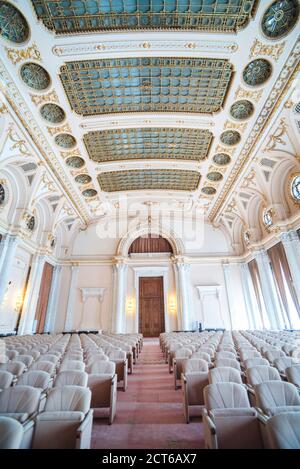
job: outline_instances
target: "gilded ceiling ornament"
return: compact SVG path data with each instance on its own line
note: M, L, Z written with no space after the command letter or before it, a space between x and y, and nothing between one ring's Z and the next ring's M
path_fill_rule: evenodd
M49 87L51 80L49 75L47 71L43 67L38 64L32 62L23 64L20 70L20 74L22 79L27 86L34 89L39 91L47 89Z
M249 86L259 86L265 83L270 77L272 73L272 66L270 62L264 59L256 59L249 63L245 68L243 72L243 79L245 83Z
M5 1L0 1L0 36L7 40L17 44L21 44L25 42L28 38L30 33L29 26L25 18L21 12L13 5Z
M68 123L65 124L65 125L58 127L47 127L47 129L50 135L53 136L59 133L63 132L67 133L71 133L72 131Z
M138 190L169 190L192 191L196 190L200 181L200 175L197 171L162 169L149 169L144 170L135 170L108 172L101 173L98 177L98 181L102 190L107 192Z
M228 130L224 132L223 132L220 137L221 142L226 145L231 146L237 145L240 142L241 138L240 134L236 131L232 130Z
M5 190L4 186L0 183L0 205L3 205L5 201L6 193L5 195Z
M62 134L58 134L55 138L55 143L59 146L63 148L68 149L73 148L76 144L76 139L70 134L64 133L60 133Z
M90 158L98 163L114 161L146 159L183 160L190 160L199 161L207 158L213 138L213 134L208 129L194 129L153 127L155 128L141 128L119 129L90 132L84 135L83 140Z
M265 36L270 39L280 39L288 34L293 28L296 24L298 20L299 14L299 4L298 0L277 0L272 3L267 9L264 14L262 20L262 30Z
M281 118L280 121L279 125L275 131L274 132L274 133L269 136L269 140L263 151L268 152L269 152L273 151L277 149L277 144L280 144L284 146L286 145L286 143L282 137L286 134L287 128L287 126L285 118Z
M216 190L215 188L210 186L207 186L202 188L201 192L207 195L211 196L215 194L216 194Z
M26 213L25 213L23 217L24 222L26 227L29 231L33 231L34 230L36 221L35 218L32 214Z
M160 112L181 112L211 114L219 111L222 107L230 85L233 74L233 66L228 60L224 59L157 57L137 57L133 58L88 60L77 62L67 62L61 68L60 78L73 111L83 116L91 116L105 114L125 112L145 112L149 111Z
M229 155L225 153L220 153L215 155L214 154L213 160L216 165L220 166L224 166L228 165L231 161L231 159Z
M250 101L246 100L239 100L241 101L237 101L231 106L230 110L230 114L234 119L239 120L243 120L247 119L251 117L254 111L254 107L252 103Z
M57 94L55 90L53 90L47 94L43 95L36 95L30 94L32 102L36 105L38 106L44 103L52 102L55 103L59 103L59 100Z
M266 208L263 213L263 221L266 228L270 228L273 224L273 210L271 209L266 210Z
M41 116L47 121L54 124L57 124L61 122L65 119L65 113L63 109L59 106L55 104L51 103L48 103L43 105L40 111Z
M2 115L8 113L8 109L6 105L4 103L0 103L0 115Z
M77 147L76 149L74 149L70 151L61 151L60 153L63 158L72 157L81 157L81 153L79 151Z
M271 57L277 62L283 52L286 43L285 41L281 43L277 44L268 45L263 43L257 39L256 38L250 50L250 54L249 59L263 55L266 56Z
M33 154L28 150L27 143L24 139L20 138L18 134L15 131L13 126L10 126L8 130L8 137L13 143L13 144L10 148L10 150L14 150L17 149L21 154L23 156L29 157Z
M244 132L247 126L248 126L248 122L236 122L229 120L227 120L224 125L224 129L230 129L237 130L241 132Z
M221 181L223 179L223 175L221 173L217 172L211 172L207 174L207 178L209 181L216 182Z
M213 1L199 0L194 4L184 3L178 1L171 3L166 0L158 2L137 2L131 3L112 0L108 3L101 1L87 1L69 0L65 2L58 0L31 0L37 16L49 30L53 31L57 34L76 34L81 33L126 30L189 30L222 33L233 33L245 28L251 18L255 13L258 4L257 0L217 0Z
M91 182L92 178L87 174L79 174L79 175L75 177L75 179L76 183L81 184L87 184Z
M292 198L297 202L300 202L300 175L298 174L292 178L291 183L290 190Z
M231 156L233 156L236 150L234 147L229 148L227 147L221 146L223 145L218 145L216 148L216 153L227 153Z
M94 189L87 189L82 192L82 195L85 197L91 198L89 197L95 197L97 195L97 191Z
M69 157L71 158L67 158L66 163L69 167L75 168L79 168L83 167L85 163L83 159L79 157Z
M247 90L239 86L235 94L235 99L250 99L257 102L261 97L264 90L263 88L259 90Z

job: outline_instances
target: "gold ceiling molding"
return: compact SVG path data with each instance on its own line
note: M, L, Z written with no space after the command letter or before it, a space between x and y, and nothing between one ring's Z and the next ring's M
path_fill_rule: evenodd
M36 95L30 94L31 99L33 103L37 106L38 106L45 103L51 102L55 103L59 103L59 99L55 90L52 91L44 95Z
M33 42L32 45L26 48L22 49L9 48L5 47L9 60L15 65L22 61L29 60L27 59L31 59L42 62L41 54L35 42Z
M10 150L16 150L16 149L20 152L22 156L28 157L32 156L32 154L28 149L28 148L27 144L25 140L19 137L13 126L10 126L8 130L8 137L13 144L10 148Z
M59 133L72 133L72 131L69 124L67 123L62 126L58 127L47 127L47 129L50 135L53 136Z
M280 145L286 146L286 142L280 137L286 136L287 126L285 118L281 118L278 126L274 133L269 136L269 140L265 147L264 146L263 151L267 152L271 152L272 151L277 150L277 144L282 144Z
M250 50L249 60L250 59L262 55L272 57L277 62L283 52L286 43L285 41L281 43L277 44L271 43L273 44L265 44L260 41L256 38Z
M261 97L263 93L264 89L258 90L247 90L239 86L236 92L235 93L235 100L240 99L248 99L258 102Z
M46 172L42 174L42 181L44 185L44 189L45 187L49 192L54 193L52 192L57 192L58 190L56 186L53 181L54 180L50 180L50 179Z
M229 156L233 156L236 150L236 147L233 147L218 145L215 150L215 153L225 153L231 155Z
M8 113L8 109L6 105L4 103L0 103L0 115L3 115Z
M291 85L300 69L300 35L297 40L292 51L286 61L277 80L274 85L250 133L242 150L239 154L234 167L231 173L225 183L218 198L209 213L209 220L213 222L225 201L228 195L230 190L233 186L241 172L244 166L250 158L253 150L271 118L281 104L290 88Z
M240 132L244 132L248 125L248 122L243 122L239 123L237 122L233 122L229 120L227 120L224 125L224 130L230 129L239 130ZM229 152L226 149L227 153Z
M75 149L68 151L62 151L60 152L61 156L65 159L69 157L81 157L82 159L81 151L80 153L79 149L75 148Z
M22 124L25 131L26 131L36 147L43 160L47 162L49 168L53 173L53 175L62 186L70 202L76 209L78 215L82 221L87 222L91 219L85 205L74 189L69 179L66 174L65 169L57 158L27 105L19 90L16 86L1 59L0 61L0 89L6 98L9 105Z

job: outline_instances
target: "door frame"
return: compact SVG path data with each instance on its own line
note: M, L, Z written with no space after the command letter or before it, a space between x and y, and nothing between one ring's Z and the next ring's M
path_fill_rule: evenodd
M163 284L164 306L164 312L165 332L169 332L168 304L169 278L169 267L134 267L135 279L134 283L135 287L135 302L136 306L135 311L135 330L137 334L139 327L139 277L163 277Z

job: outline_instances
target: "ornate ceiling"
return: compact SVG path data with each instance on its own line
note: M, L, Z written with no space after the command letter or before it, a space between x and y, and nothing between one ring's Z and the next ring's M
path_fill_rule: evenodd
M14 114L38 149L42 159L65 190L81 218L86 222L113 211L120 193L150 201L177 201L182 210L199 207L212 222L222 210L238 177L253 156L253 149L263 137L271 117L282 101L297 70L300 54L297 23L299 16L299 0L264 1L248 0L150 1L88 0L10 0L0 2L0 85L3 101Z

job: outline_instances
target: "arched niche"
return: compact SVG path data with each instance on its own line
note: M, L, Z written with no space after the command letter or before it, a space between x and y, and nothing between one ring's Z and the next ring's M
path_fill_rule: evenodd
M134 254L149 253L164 253L173 254L173 249L169 241L165 238L160 235L158 235L151 233L149 233L142 236L137 237L130 246L128 251L128 255Z

